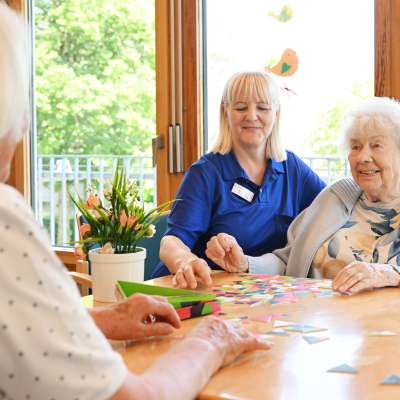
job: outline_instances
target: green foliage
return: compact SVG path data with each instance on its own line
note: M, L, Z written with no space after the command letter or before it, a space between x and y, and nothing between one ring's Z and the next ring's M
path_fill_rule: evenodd
M87 249L83 252L86 254L92 245L96 242L100 243L102 247L111 242L116 254L134 253L139 240L143 237L152 237L155 232L155 228L153 224L164 210L176 200L171 201L159 206L145 210L139 203L138 192L139 190L135 183L127 179L126 165L119 168L120 160L118 159L113 181L110 180L110 187L104 191L105 198L110 202L110 206L106 209L97 195L89 196L87 203L84 201L78 193L78 201L69 193L72 201L88 222L90 226L90 231L86 232L83 240L75 241L69 243L81 243ZM148 221L149 216L156 212L156 215Z
M152 137L155 133L155 50L154 1L132 0L123 3L113 0L35 0L36 12L36 52L37 144L38 154L141 154L148 153Z
M373 86L368 82L353 82L350 86L344 87L341 94L333 98L329 101L327 109L320 116L316 124L316 127L309 137L306 143L310 143L310 154L322 156L339 156L339 151L338 147L340 127L345 113L352 107L356 105L366 98L373 96Z

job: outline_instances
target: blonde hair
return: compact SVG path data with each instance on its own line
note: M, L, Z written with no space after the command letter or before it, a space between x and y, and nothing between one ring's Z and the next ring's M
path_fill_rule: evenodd
M339 151L347 155L350 151L350 141L357 133L362 132L368 134L375 132L385 133L387 135L391 134L396 142L400 145L400 104L397 100L384 97L372 97L364 100L356 106L352 108L345 114L341 128L341 133Z
M21 134L22 129L26 120L25 115L28 96L29 80L29 71L27 29L20 15L15 12L4 2L0 0L0 141L7 136L10 141L18 141L22 139Z
M220 108L220 126L219 133L215 142L210 150L215 153L225 154L232 150L232 142L231 131L224 115L224 109L237 100L243 88L246 98L256 97L258 101L262 101L270 105L274 105L278 111L280 107L280 99L278 87L270 75L262 71L246 71L235 74L229 79L224 88ZM282 161L286 160L287 156L280 139L279 130L279 116L267 141L266 154L266 158L273 158L277 161Z

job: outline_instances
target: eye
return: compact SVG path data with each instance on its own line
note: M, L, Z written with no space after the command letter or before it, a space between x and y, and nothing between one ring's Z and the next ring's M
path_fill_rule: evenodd
M361 147L357 145L353 145L351 148L351 150L357 150Z
M235 110L239 111L242 111L246 110L246 107L242 108L238 108Z
M268 111L269 109L270 108L258 107L259 110L264 111Z
M379 144L374 144L373 147L376 148L380 148L383 147Z

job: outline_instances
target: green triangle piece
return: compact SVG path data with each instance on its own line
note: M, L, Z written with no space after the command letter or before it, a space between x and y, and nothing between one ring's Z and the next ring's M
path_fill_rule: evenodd
M348 373L356 373L360 372L356 369L352 367L347 364L343 364L341 365L340 365L327 371L327 372L331 372Z
M235 314L225 313L219 313L216 315L214 315L218 318L239 318L239 315Z
M394 374L384 380L379 383L382 384L387 385L392 384L400 384L400 377L398 375Z
M303 337L309 344L313 344L327 340L329 340L329 338L327 337L321 337L307 336L303 336Z

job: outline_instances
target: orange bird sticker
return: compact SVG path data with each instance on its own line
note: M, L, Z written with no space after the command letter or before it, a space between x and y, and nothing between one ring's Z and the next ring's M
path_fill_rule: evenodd
M291 76L298 70L299 60L295 51L289 48L284 51L278 64L273 67L268 66L264 68L265 71L272 73L278 76L286 77Z

